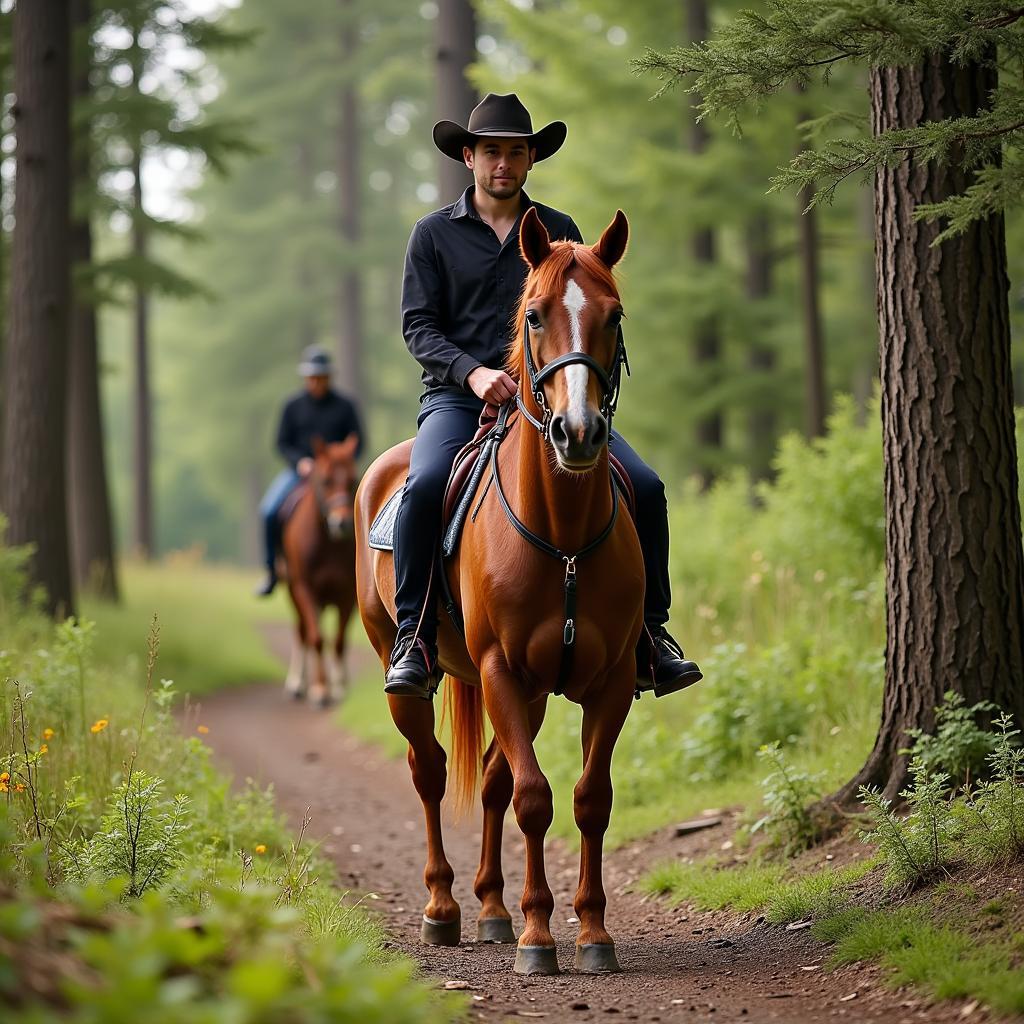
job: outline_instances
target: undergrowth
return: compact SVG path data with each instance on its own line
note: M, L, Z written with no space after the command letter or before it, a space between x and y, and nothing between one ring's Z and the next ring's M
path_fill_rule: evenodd
M172 710L176 686L157 674L163 637L154 621L136 673L109 668L115 660L98 651L103 634L90 623L69 621L53 627L24 598L23 554L0 547L0 855L0 992L7 1021L173 1021L314 1020L422 1022L454 1019L461 1005L414 980L411 966L386 952L381 925L335 885L333 870L302 831L294 836L273 806L273 792L250 785L238 794L212 766L201 720L195 735L184 737Z

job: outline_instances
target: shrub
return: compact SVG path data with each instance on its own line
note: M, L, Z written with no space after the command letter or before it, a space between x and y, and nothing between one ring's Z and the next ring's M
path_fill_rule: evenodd
M964 697L951 689L944 695L942 704L935 709L936 718L934 734L928 734L920 729L908 729L907 734L915 741L910 751L929 773L944 772L957 787L966 783L982 768L994 745L993 733L978 727L977 720L981 714L995 710L995 705L988 701L981 701L967 708Z
M809 804L819 793L821 777L794 768L787 760L778 742L762 745L757 756L772 769L762 782L763 797L768 812L751 828L752 833L762 829L789 854L808 848L818 839L818 830L809 809Z

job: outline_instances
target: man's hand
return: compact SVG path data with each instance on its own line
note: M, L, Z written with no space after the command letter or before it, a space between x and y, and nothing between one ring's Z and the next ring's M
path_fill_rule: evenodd
M314 464L314 460L309 457L304 457L297 462L296 470L300 477L306 478L312 471Z
M482 365L470 372L466 379L466 384L478 398L491 405L500 406L517 395L518 389L516 382L504 371L490 369Z

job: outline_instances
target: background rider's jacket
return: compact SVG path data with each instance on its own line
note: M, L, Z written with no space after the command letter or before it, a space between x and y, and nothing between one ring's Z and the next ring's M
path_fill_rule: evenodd
M312 440L318 435L326 443L343 442L351 433L356 433L360 439L357 454L362 448L362 429L355 407L349 399L331 389L322 399L316 400L306 391L302 391L287 402L283 410L277 436L277 449L294 470L300 459L312 456Z
M503 366L516 309L529 270L519 248L519 226L523 211L533 205L553 240L584 241L570 216L535 202L522 192L522 213L502 244L491 227L480 218L469 198L474 189L471 185L457 202L432 213L417 222L411 234L406 257L402 300L403 334L409 350L423 368L422 379L427 391L464 390L466 378L480 364L496 370Z

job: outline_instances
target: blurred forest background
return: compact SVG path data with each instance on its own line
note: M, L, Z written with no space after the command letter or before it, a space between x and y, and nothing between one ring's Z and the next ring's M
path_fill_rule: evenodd
M756 4L701 0L476 0L316 0L292 6L265 0L135 0L84 5L78 40L76 210L93 237L78 236L77 304L96 308L107 468L118 547L145 556L194 547L211 559L252 563L258 559L256 505L278 462L271 444L281 401L297 387L296 357L311 342L327 343L339 356L338 386L357 400L368 423L371 455L412 432L419 375L400 338L399 303L404 247L415 219L447 202L466 180L441 167L429 131L440 115L464 119L475 97L462 81L463 67L477 91L519 92L539 125L558 117L569 123L569 141L556 158L535 168L527 188L535 198L570 212L590 240L619 206L630 216L633 240L621 274L633 371L621 404L621 428L660 470L673 493L740 471L755 479L769 478L779 439L789 431L819 436L839 391L852 396L855 423L878 419L868 408L877 374L871 191L853 178L807 215L808 191L768 192L770 176L818 135L862 127L867 117L866 71L839 67L829 85L792 91L744 121L742 138L713 117L694 124L695 97L679 89L651 103L657 80L634 74L630 62L645 51L707 38L709 28ZM4 270L12 220L13 149L9 52L4 56L3 180ZM1024 250L1019 213L1008 217L1014 332L1024 324Z

